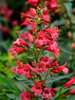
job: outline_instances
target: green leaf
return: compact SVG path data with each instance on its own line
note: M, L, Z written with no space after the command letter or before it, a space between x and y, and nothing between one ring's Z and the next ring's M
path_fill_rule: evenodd
M20 84L29 84L33 85L33 81L29 80L22 80L18 81L20 80L11 79L12 81Z
M68 16L71 17L72 15L72 3L64 3L64 5L67 11Z
M46 83L50 83L63 79L67 78L73 75L75 73L71 73L71 74L59 76L57 77L48 78L46 81Z
M27 30L30 30L31 28L31 26L29 26L21 30L16 32L17 33L23 33Z
M65 47L61 46L61 48L60 49L66 53L73 55L75 55L75 52L70 50Z
M65 100L75 100L75 95L71 95Z
M51 25L52 29L54 26L59 26L64 24L68 21L65 19L62 19L54 21Z
M14 99L15 99L16 96L13 94L6 94L9 98Z

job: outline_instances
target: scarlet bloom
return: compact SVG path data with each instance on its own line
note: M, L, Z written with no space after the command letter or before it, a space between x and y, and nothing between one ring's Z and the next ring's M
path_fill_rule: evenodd
M58 6L56 2L50 2L48 6L49 6L50 9L54 9L58 8Z
M44 83L46 81L44 80L40 80L40 82Z
M21 100L31 100L33 98L33 94L32 96L28 91L25 91L22 89L23 94L22 92L20 95Z
M46 34L41 31L38 33L37 39L35 41L36 47L41 48L41 46L48 44L47 43L47 41Z
M21 25L31 26L31 31L34 31L36 27L36 25L31 19L32 17L34 21L35 19L36 14L37 14L35 9L34 8L30 8L30 10L25 13L25 17L23 23Z
M42 87L41 83L35 81L34 86L35 84L35 86L31 88L31 92L35 92L34 93L35 96L42 93Z
M52 88L46 88L45 86L44 91L42 95L43 100L45 98L46 99L50 98L48 99L52 99L53 96L55 96L53 92L56 92L56 89L54 88L50 89Z
M28 35L28 39L31 44L33 41L33 36L29 33Z
M24 4L31 4L31 5L36 7L38 4L38 2L41 0L29 0Z
M72 90L67 93L67 95L71 94L75 94L75 89Z
M56 66L58 63L58 61L56 61L52 63L51 66Z
M67 63L65 61L65 64L61 66L58 66L54 68L53 67L51 71L54 73L58 73L58 72L62 71L67 74L69 70L69 69L65 67Z
M21 47L17 47L13 45L14 48L9 49L9 53L10 51L13 56L15 55L15 59L16 58L18 53L20 52L27 51Z
M42 72L46 73L48 69L49 68L46 68L45 64L41 61L39 62L38 62L37 66L36 71L40 73Z
M44 31L48 33L51 37L51 40L55 40L58 36L58 33L55 31L58 31L58 27L54 27L53 29L44 29Z
M27 64L23 64L22 66L20 61L17 61L17 66L16 67L15 66L13 70L15 72L15 76L18 73L19 75L25 76L26 75L29 79L31 78L31 72L33 72L33 73L37 73L34 68L30 66L28 63ZM30 71L32 71L30 72Z
M50 64L53 60L47 57L41 57L41 61L43 62L45 67L47 68L51 68L51 64Z
M30 11L33 17L34 16L37 14L35 9L34 8L30 8Z
M13 45L20 46L24 46L22 45L29 47L30 47L29 44L26 43L21 37L21 33L19 33L19 37L15 42L14 40Z
M64 86L66 88L70 88L72 84L75 84L75 77L73 76L71 80L67 82Z
M49 46L44 49L50 51L48 52L53 52L56 57L60 54L59 53L60 47L56 47L58 46L57 42L53 41L51 41L51 40L47 42L47 46Z
M40 15L39 18L41 18L44 22L45 26L46 24L47 26L50 21L50 16L48 15L49 11L48 9L46 10L47 9L42 9L42 13L44 13Z

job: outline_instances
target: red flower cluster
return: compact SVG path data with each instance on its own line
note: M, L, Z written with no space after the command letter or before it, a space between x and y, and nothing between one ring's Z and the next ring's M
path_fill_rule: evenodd
M42 93L42 87L41 83L35 81L34 86L35 84L35 86L31 88L31 92L35 92L34 93L35 96Z
M25 46L29 48L31 47L21 38L21 34L19 34L19 38L15 41L13 43L13 47L15 48L11 48L9 51L13 54L11 55L15 55L15 59L17 55L19 52L27 51L26 50L23 46Z
M53 96L55 96L56 89L54 88L47 88L46 79L48 75L52 77L53 77L53 73L60 73L58 72L62 71L67 74L69 70L65 67L67 63L61 66L58 65L58 61L54 61L48 57L41 57L42 51L53 52L53 55L54 53L55 57L58 57L60 47L58 47L58 43L55 41L58 36L57 30L58 32L58 27L54 27L52 30L48 25L50 22L49 9L47 8L54 9L58 7L56 0L45 0L44 7L37 7L39 5L42 6L42 4L41 0L29 0L25 3L27 4L30 4L36 7L38 8L37 9L33 8L30 8L26 13L22 13L22 17L23 23L20 25L31 26L31 29L29 31L25 32L21 35L22 34L19 34L19 38L15 41L13 43L13 47L15 48L11 48L10 51L12 54L13 55L17 56L17 53L25 51L29 53L31 53L27 51L31 50L32 55L31 55L34 61L31 62L32 66L31 65L27 63L22 65L20 61L17 62L17 66L14 68L15 76L18 72L18 74L23 76L27 76L27 78L32 80L34 82L34 86L31 85L31 87L30 91L34 96L34 98L37 97L39 98L39 94L40 94L40 98L45 99L52 99ZM20 94L20 98L23 100L29 100L33 97L29 92L22 90L24 92ZM65 85L67 84L63 85L66 87L69 87L73 84L75 84L74 78L69 82L68 81L67 86ZM44 28L41 27L41 24L45 25L44 26Z
M73 76L71 80L67 82L64 86L66 88L70 88L74 83L75 85L75 77ZM75 89L71 90L70 91L66 93L66 96L64 94L65 98L67 95L73 94L75 94Z
M31 31L35 31L36 25L36 20L38 23L39 24L43 21L45 25L48 25L49 21L50 22L49 18L50 20L50 16L48 14L49 11L44 9L40 9L39 16L38 13L36 10L37 9L31 8L30 9L30 10L26 12L23 16L24 16L23 19L23 23L21 25L31 26ZM37 17L38 15L38 19ZM22 16L21 15L21 17L22 17Z
M22 92L24 92L20 94L20 98L23 100L29 100L33 98L33 94L32 96L28 91L24 91L22 88Z
M51 69L53 70L50 70L54 73L58 73L58 72L62 71L67 74L69 70L69 69L65 67L67 63L63 64L65 65L55 67ZM58 64L57 63L57 65L58 65Z
M31 76L31 72L36 73L37 73L35 69L28 64L29 63L21 65L21 62L19 61L17 61L17 67L13 67L15 68L13 69L15 73L15 76L18 72L19 75L25 76L26 75L30 80Z
M46 7L48 6L51 10L52 9L58 8L58 3L57 5L56 0L45 0L45 2L43 1L44 2ZM31 4L33 6L37 7L39 3L40 6L41 4L41 0L29 0L24 4Z
M56 95L52 92L56 92L56 89L54 88L44 88L44 93L43 91L42 98L45 99L43 98L47 99L50 98L48 99L52 99L53 95L54 96Z
M3 17L7 20L11 19L10 18L13 13L13 11L8 9L8 5L7 4L3 4L0 10L0 14L5 16Z
M11 52L11 53L14 57L14 54L16 59L17 54L20 52L27 51L21 47L17 47L14 45L12 46L15 48L12 48L8 51Z

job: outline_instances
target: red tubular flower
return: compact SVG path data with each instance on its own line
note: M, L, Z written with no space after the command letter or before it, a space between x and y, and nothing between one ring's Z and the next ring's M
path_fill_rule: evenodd
M58 8L58 3L57 5L56 0L46 0L50 9L54 9Z
M46 81L44 80L40 80L40 82L44 83Z
M56 66L58 63L58 61L56 61L52 63L51 66Z
M72 90L67 93L67 95L71 94L75 94L75 89Z
M71 80L67 82L64 86L66 88L70 88L72 84L75 84L75 77L73 76Z
M47 15L42 14L42 16L41 14L39 18L41 18L44 22L45 26L46 24L47 26L50 21L50 16L46 14Z
M51 64L50 63L54 60L47 58L49 57L41 57L41 61L43 61L45 67L47 68L51 68Z
M9 49L9 53L10 51L13 56L15 55L15 59L16 58L18 53L20 52L27 51L21 47L17 47L13 45L14 48Z
M30 8L30 11L33 17L34 16L37 14L35 9L34 8Z
M21 65L21 62L19 60L17 63L17 67L14 67L13 71L15 72L15 76L18 72L19 75L25 76L25 75L30 79L31 78L31 74L30 71L34 73L37 73L36 70L27 63L28 64Z
M36 47L41 48L41 46L48 44L47 43L47 41L46 34L41 31L38 33L37 39L35 41Z
M53 52L56 57L58 56L60 47L56 47L58 46L57 42L51 41L51 40L47 42L47 46L49 46L44 49L47 50L51 52Z
M31 88L31 92L35 92L34 93L35 96L42 93L42 87L41 83L35 81L34 86L35 84L35 86Z
M53 68L52 69L51 71L54 73L58 73L58 72L62 71L67 74L69 70L69 69L65 67L67 63L66 64L66 61L64 65Z
M48 5L50 9L54 9L58 8L58 6L56 2L50 2Z
M57 91L56 88L51 88L52 91L55 92Z
M48 67L47 69L42 61L41 61L39 62L38 62L37 66L36 71L40 73L42 72L46 73L48 69Z
M50 76L53 77L53 74L51 72Z
M28 91L25 91L22 89L23 94L22 92L20 95L21 100L31 100L33 98L33 94L32 96Z
M37 7L38 3L40 0L29 0L24 4L31 4L33 6Z
M29 32L28 37L28 39L30 43L32 43L34 38Z
M43 100L45 98L46 99L50 98L48 99L52 99L53 95L54 96L56 95L52 92L56 92L56 89L54 88L50 89L52 88L46 88L45 86L44 91L42 95Z
M52 61L52 59L50 59L47 57L41 57L41 61L37 63L37 66L36 71L40 73L42 72L46 73L49 68L51 68L51 64L50 64Z
M29 44L28 44L21 38L21 34L19 32L19 37L15 42L14 40L13 45L20 46L24 46L22 45L29 47L30 48Z
M53 29L44 29L44 31L48 33L50 36L51 34L51 40L55 40L58 36L58 33L56 32L58 29L58 27L54 27Z
M36 24L33 22L31 22L31 31L34 31L36 27Z

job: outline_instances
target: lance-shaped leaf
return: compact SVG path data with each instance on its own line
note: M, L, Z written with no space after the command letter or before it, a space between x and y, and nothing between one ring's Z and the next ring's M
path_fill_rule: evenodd
M45 83L50 83L63 79L67 78L73 75L75 73L71 73L71 74L59 76L57 77L48 78Z

